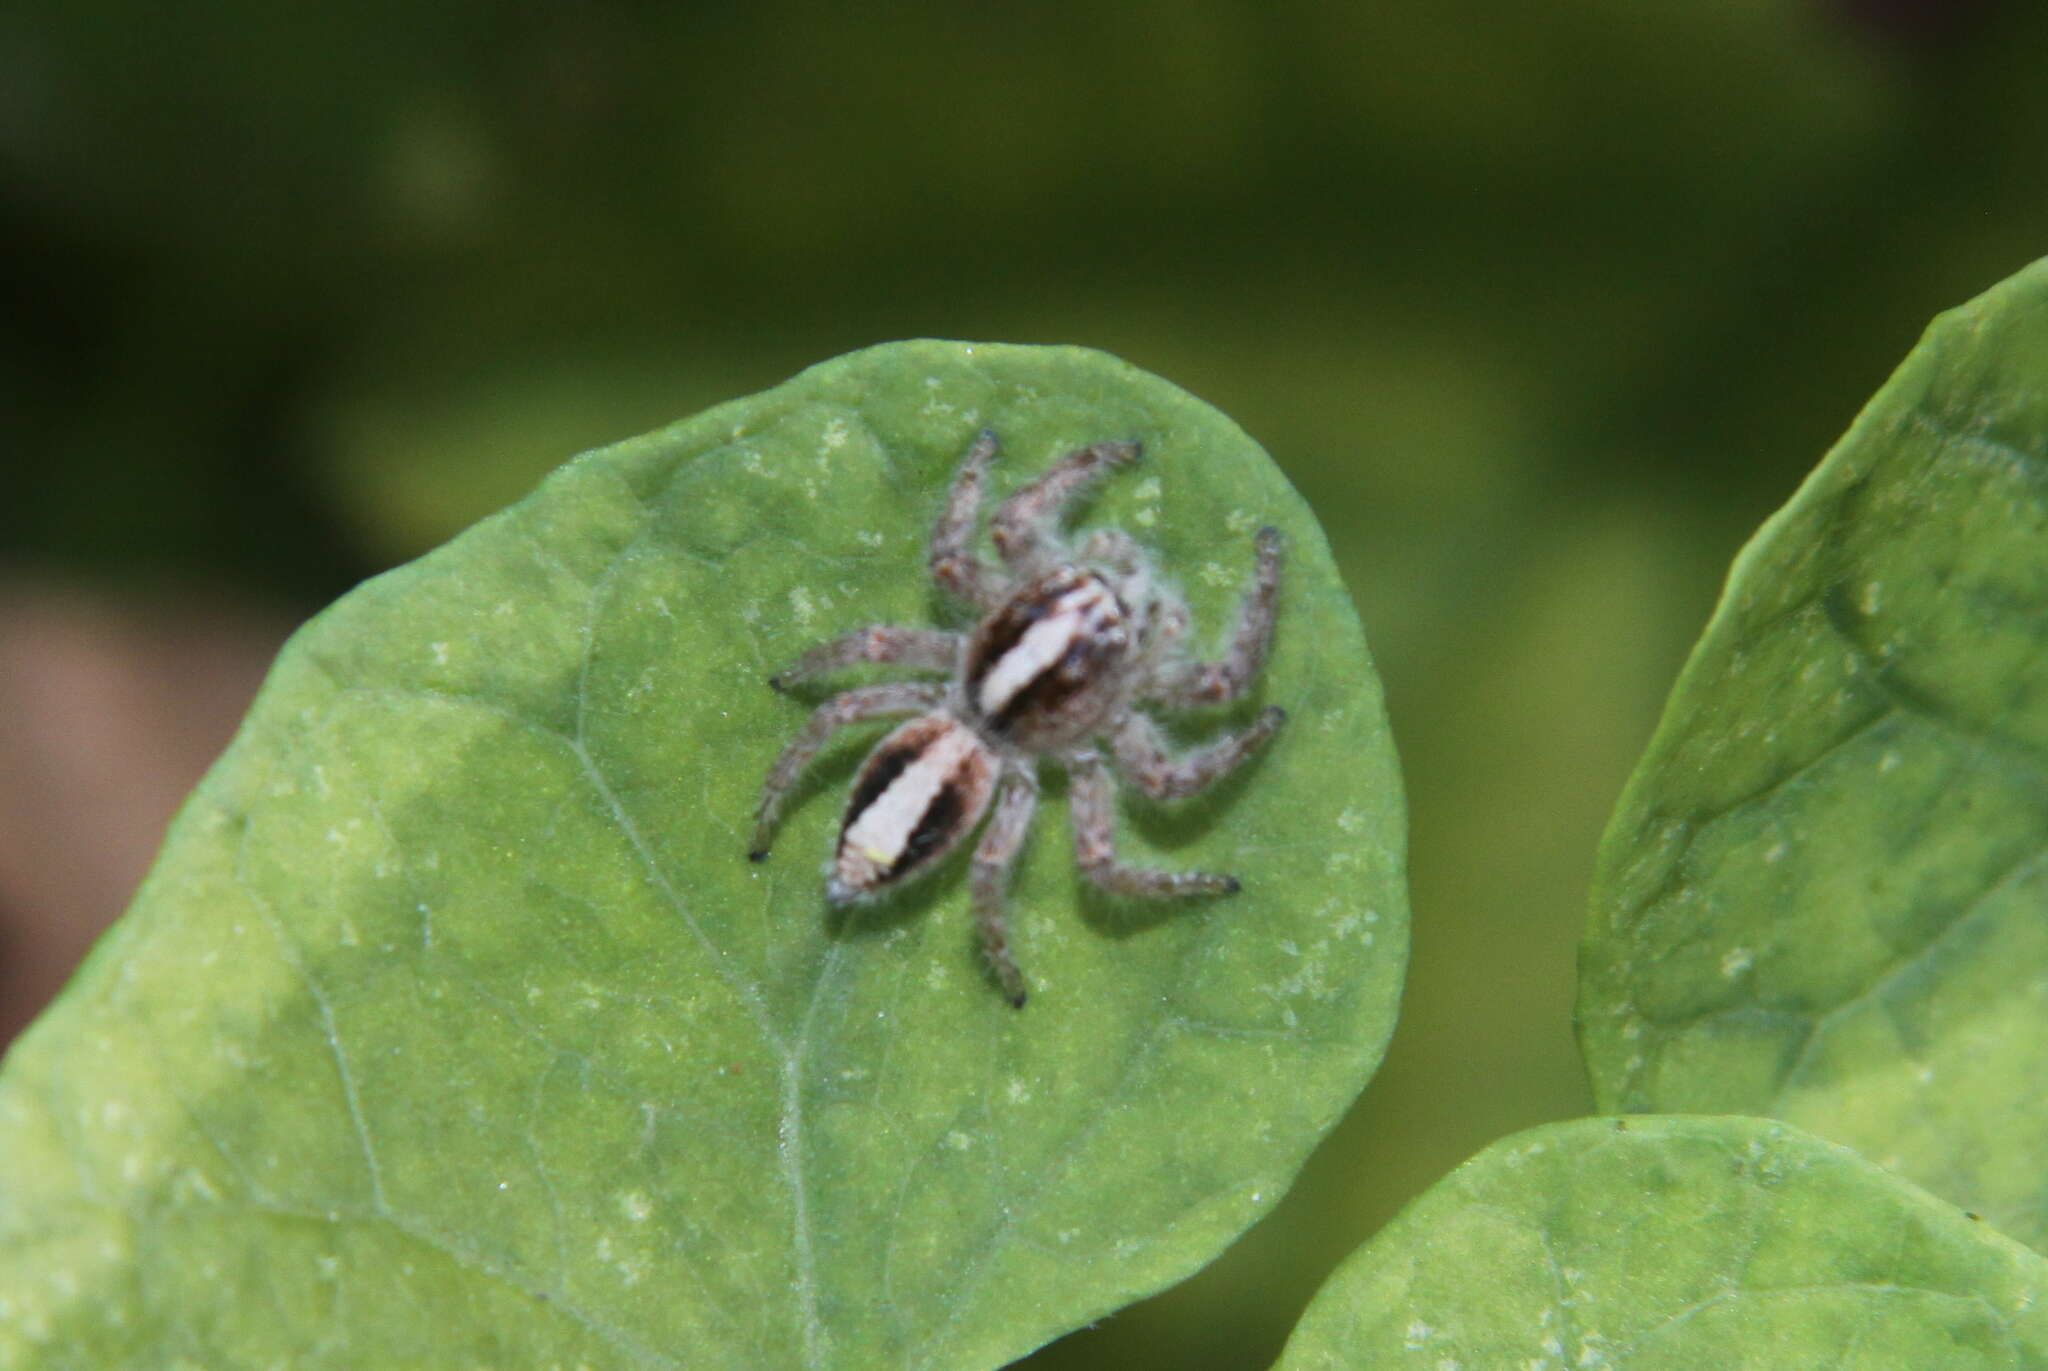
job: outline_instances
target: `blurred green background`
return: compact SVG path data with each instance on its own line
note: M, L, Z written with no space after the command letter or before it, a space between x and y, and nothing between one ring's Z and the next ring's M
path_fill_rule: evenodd
M1264 1366L1320 1278L1407 1199L1492 1138L1589 1107L1569 1025L1575 943L1595 839L1736 547L1818 458L1931 317L2048 250L2048 10L2020 3L1623 0L937 5L324 4L29 0L0 19L0 1037L23 1021L139 877L171 806L225 739L282 631L332 597L522 493L552 464L877 340L920 335L1094 344L1164 375L1234 414L1286 467L1329 529L1384 671L1413 806L1415 968L1385 1070L1276 1214L1195 1281L1039 1353L1034 1367Z

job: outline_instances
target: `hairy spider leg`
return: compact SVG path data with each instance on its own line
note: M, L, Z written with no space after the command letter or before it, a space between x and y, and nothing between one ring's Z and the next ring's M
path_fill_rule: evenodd
M993 815L974 853L970 879L972 904L985 958L1012 1007L1022 1009L1028 997L1025 982L1009 946L1005 910L1007 887L1038 802L1038 786L1029 768L1012 766L1005 769Z
M888 682L846 691L821 704L772 765L765 780L748 856L756 862L766 859L775 823L783 803L798 777L831 737L846 726L869 719L920 714L935 709L944 699L946 686L933 682Z
M996 549L1010 567L1033 572L1063 558L1065 552L1055 527L1067 504L1113 469L1138 459L1142 446L1135 442L1100 442L1068 452L1038 478L1014 492L999 505L991 524Z
M1184 663L1163 672L1144 697L1175 708L1190 708L1227 702L1242 696L1262 671L1268 656L1275 623L1281 561L1280 535L1276 529L1264 527L1255 536L1255 573L1253 586L1242 599L1236 625L1225 657L1213 662Z
M1084 874L1102 888L1114 894L1151 898L1234 893L1241 888L1237 878L1226 874L1189 871L1172 871L1128 865L1117 859L1114 839L1113 778L1100 756L1091 750L1068 757L1070 816L1077 862Z
M769 678L769 685L780 692L816 675L863 663L889 663L920 669L952 671L956 668L963 638L957 634L941 630L872 624L811 648L789 667Z
M1112 737L1113 759L1118 773L1152 798L1163 800L1180 799L1196 793L1241 766L1276 733L1287 717L1279 706L1268 706L1244 729L1177 756L1169 750L1158 724L1147 715L1132 712L1117 726Z
M976 437L954 477L931 536L928 555L929 572L938 585L957 596L986 610L999 603L1008 589L1007 577L972 553L971 544L978 525L987 467L999 451L998 439L992 430L984 428Z
M1099 528L1089 532L1079 548L1080 560L1107 566L1129 579L1145 574L1146 566L1145 557L1136 540L1123 530L1115 528Z

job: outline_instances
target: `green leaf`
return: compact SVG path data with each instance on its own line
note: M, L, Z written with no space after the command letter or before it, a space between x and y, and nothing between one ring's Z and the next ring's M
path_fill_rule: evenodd
M1376 678L1319 529L1273 465L1229 420L1160 380L1092 351L916 342L875 348L566 467L525 502L335 605L287 648L241 735L183 813L137 903L0 1075L0 1367L236 1366L989 1367L1194 1270L1268 1208L1366 1080L1389 1035L1406 951L1402 804ZM979 967L959 863L893 905L830 921L818 873L862 737L830 752L761 867L743 859L761 774L807 710L763 683L811 642L872 620L927 624L947 613L925 575L923 544L943 488L982 424L1003 436L998 492L1087 440L1142 438L1148 454L1082 517L1131 529L1187 589L1201 649L1220 641L1251 572L1253 530L1277 524L1289 551L1275 655L1259 696L1294 713L1269 753L1205 798L1171 812L1128 801L1121 833L1130 858L1237 873L1234 898L1132 909L1082 889L1054 782L1012 898L1014 941L1035 997L1013 1012ZM1189 723L1193 740L1258 702Z
M1580 1026L1599 1101L1605 1109L1769 1113L1854 1147L2038 1246L2048 1242L2048 919L2048 442L2048 264L2039 264L1939 320L1802 489L1745 550L1603 842L1583 960Z
M1603 1371L1764 1371L1823 1367L1833 1371L2000 1371L2048 1366L2048 1261L1840 1147L1764 1119L1653 1117L1584 1120L1534 1129L1496 1144L1437 1184L1341 1266L1310 1305L1278 1365L1278 1371Z

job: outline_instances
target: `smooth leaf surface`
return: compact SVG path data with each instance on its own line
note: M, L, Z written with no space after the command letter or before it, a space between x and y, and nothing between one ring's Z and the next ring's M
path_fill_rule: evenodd
M1857 1149L2040 1247L2048 1237L2048 918L2048 464L2048 265L2038 265L1937 322L1810 480L1745 550L1603 842L1583 960L1580 1027L1599 1102L1610 1110L1770 1113Z
M1313 1301L1278 1365L1279 1371L1702 1371L1779 1371L1796 1367L1838 1371L2001 1371L2048 1366L2048 1261L1850 1152L1785 1125L1759 1119L1653 1116L1583 1120L1531 1130L1496 1144L1434 1186L1342 1266Z
M1274 466L1229 420L1158 379L1090 351L913 343L874 348L565 468L525 502L335 605L287 648L240 737L183 813L137 903L0 1075L0 1366L989 1367L1192 1271L1268 1208L1368 1077L1390 1030L1404 961L1403 810L1375 674L1318 528ZM829 753L759 868L742 856L759 778L809 703L773 695L763 679L814 641L869 621L946 622L924 570L924 539L947 479L982 424L1003 436L998 494L1077 443L1135 436L1148 450L1081 518L1130 528L1187 590L1202 650L1219 643L1251 570L1253 529L1277 524L1289 551L1275 655L1257 699L1187 724L1191 741L1269 701L1294 714L1269 754L1205 798L1171 812L1128 800L1120 829L1128 857L1239 874L1235 898L1138 910L1084 892L1070 855L1056 770L1014 892L1013 940L1035 997L1012 1012L979 967L959 863L894 905L830 921L818 873L850 769L881 724Z

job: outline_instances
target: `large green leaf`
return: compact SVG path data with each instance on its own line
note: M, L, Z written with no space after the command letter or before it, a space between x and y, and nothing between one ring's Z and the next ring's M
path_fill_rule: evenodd
M1581 1029L1599 1100L1606 1109L1770 1113L1852 1146L2040 1246L2048 1233L2048 813L2048 263L1941 318L1806 485L1745 550L1604 841L1583 961Z
M1756 1119L1655 1116L1549 1125L1497 1143L1424 1194L1336 1272L1312 1303L1277 1367L1281 1371L1780 1371L2011 1371L2048 1366L2048 1261L1846 1150L1784 1125Z
M1359 628L1312 517L1259 449L1224 417L1156 378L1084 350L908 343L872 349L565 468L525 502L335 605L287 648L240 738L184 811L136 905L0 1075L0 1366L991 1366L1195 1269L1274 1203L1311 1146L1361 1089L1389 1034L1405 955L1402 805L1378 689ZM806 710L763 682L810 642L870 620L928 623L943 611L923 572L923 539L947 478L982 424L1004 438L998 489L1035 474L1061 449L1107 436L1145 440L1145 463L1104 489L1090 516L1135 531L1186 588L1204 647L1220 639L1251 570L1253 529L1277 524L1290 556L1265 699L1294 713L1269 754L1209 797L1173 813L1127 804L1122 839L1135 859L1234 871L1243 893L1207 903L1132 909L1081 889L1056 787L1024 856L1014 934L1035 998L1013 1012L980 970L958 865L897 904L838 924L827 918L818 869L860 739L831 754L760 867L743 860L760 775Z

